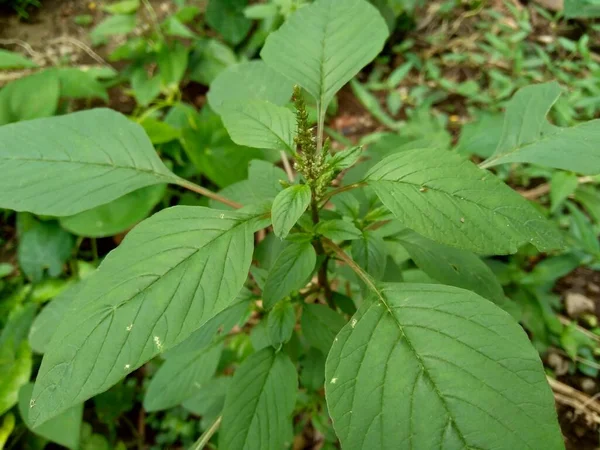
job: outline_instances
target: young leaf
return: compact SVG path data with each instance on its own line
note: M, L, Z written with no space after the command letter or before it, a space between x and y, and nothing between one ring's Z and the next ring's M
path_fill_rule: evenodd
M292 96L293 83L261 61L251 61L228 67L211 83L207 98L210 106L215 112L221 114L225 105L243 105L249 100L257 99L267 101L275 105L281 106L286 104Z
M267 322L267 326L272 346L276 348L289 341L292 335L296 321L296 317L294 308L291 302L287 301L283 302L278 302L271 310L268 315Z
M60 223L63 228L79 236L92 237L100 237L113 236L127 230L148 216L164 196L166 189L166 184L160 184L145 187L132 192L110 202L79 213L75 215L61 218Z
M271 67L296 82L308 91L317 101L323 112L338 90L379 54L388 36L387 25L375 7L363 0L319 0L298 10L275 32L270 34L261 52L262 59Z
M245 282L252 257L254 213L216 211L205 208L177 206L163 210L140 224L130 232L120 246L109 254L95 273L86 279L84 285L60 324L43 359L33 395L36 406L30 411L32 423L37 426L73 405L103 391L159 353L183 341L202 325L232 304Z
M0 207L39 214L58 216L72 215L111 201L127 193L148 185L177 181L177 177L164 166L141 127L120 114L108 109L95 109L54 118L33 120L0 127L0 170L3 174L0 183Z
M0 70L16 69L33 68L38 67L35 63L19 53L13 52L6 50L0 49Z
M478 168L469 161L454 153L435 149L419 149L404 151L387 157L369 171L367 181L387 208L406 226L437 242L483 254L502 254L515 253L520 245L531 243L541 251L562 247L562 239L557 229L523 198L490 173Z
M316 262L316 253L312 245L308 242L294 242L285 248L279 255L268 274L264 289L263 296L264 307L268 309L272 308L275 304L293 291L301 288L305 286L308 279L314 270Z
M149 412L167 409L178 405L195 395L204 384L210 380L216 371L224 344L220 342L210 346L195 351L178 354L166 360L153 377L149 385L144 398L144 408Z
M329 163L331 167L338 171L346 169L354 165L358 160L362 154L363 149L362 146L356 146L338 152L334 154Z
M226 397L221 428L219 432L219 448L228 449L263 450L279 450L284 447L291 426L292 414L296 400L297 390L297 375L295 367L286 354L281 352L276 353L272 348L266 348L247 358L236 371Z
M32 407L31 397L34 387L33 383L28 383L22 387L19 393L18 409L22 419L26 425L33 433L51 441L73 450L78 450L81 432L81 425L83 417L83 403L74 406L41 426L33 428L29 419L29 412Z
M470 290L497 304L504 304L504 292L499 282L489 267L477 256L467 251L454 248L439 244L407 229L395 237L409 253L416 265L428 275L442 283Z
M386 245L382 238L372 232L367 230L362 233L361 238L352 242L351 252L354 260L370 275L376 279L382 279L385 271L387 255L385 250Z
M301 328L305 337L312 347L319 349L325 356L329 353L332 344L336 335L346 323L343 317L325 305L315 304L304 304L301 322Z
M248 3L248 0L210 0L206 12L206 22L214 29L220 33L227 42L233 45L239 44L247 35L252 25L252 21L245 17L244 10Z
M294 115L289 109L275 105L265 101L257 100L252 100L240 105L224 107L222 111L223 122L232 140L237 144L252 147L287 151L294 154L294 138L296 127L296 119Z
M549 111L562 92L557 81L525 87L519 90L507 105L504 122L502 137L493 155L481 165L485 168L511 162L531 163L586 174L600 174L600 154L597 150L596 142L600 139L600 120L589 121L567 128L553 126L545 119Z
M291 229L306 210L310 204L311 200L311 191L308 185L301 184L288 187L277 195L274 200L272 207L272 218L273 228L275 235L282 239L286 237Z
M352 223L346 220L334 219L336 220L331 220L319 222L316 231L320 234L332 240L350 240L361 239L363 236L362 232Z
M508 314L472 292L448 286L413 284L390 284L384 286L372 301L365 302L336 338L326 363L326 397L336 432L344 449L450 448L565 449L554 408L554 400L538 355L523 330Z

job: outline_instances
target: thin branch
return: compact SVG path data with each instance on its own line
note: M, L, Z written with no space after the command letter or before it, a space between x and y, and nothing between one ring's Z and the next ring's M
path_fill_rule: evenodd
M283 166L288 178L289 182L292 183L294 182L295 178L292 167L290 163L286 152L282 150L281 153L281 157Z
M220 425L222 420L222 416L219 416L215 421L200 437L196 442L189 450L202 450L207 445L211 438L218 429Z
M600 423L600 403L595 397L591 397L578 390L559 381L551 377L547 376L547 380L555 395L555 397L559 396L559 403L561 397L565 397L571 400L570 402L564 402L581 413L593 416L596 423Z
M34 50L32 46L27 42L20 39L14 39L0 39L0 45L6 46L7 45L17 45L21 47L34 58L40 58L44 55Z
M549 193L551 188L550 183L544 183L532 189L524 191L519 191L520 194L525 198L529 200L533 200L538 198ZM578 183L583 184L590 183L595 181L593 177L588 176L578 177Z
M210 190L196 184L190 181L180 178L177 182L178 185L192 191L212 199L235 209L243 208L243 205L236 202L232 200L226 198Z
M324 206L332 197L341 193L355 189L361 187L366 186L366 182L360 182L348 185L337 188L330 191L324 195L321 201Z
M98 63L108 67L112 67L102 57L83 42L71 36L61 36L56 38L49 41L49 44L59 43L63 42L70 43L75 46L82 50Z

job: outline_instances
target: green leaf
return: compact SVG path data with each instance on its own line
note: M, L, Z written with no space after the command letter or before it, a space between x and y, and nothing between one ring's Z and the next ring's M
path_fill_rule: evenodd
M343 317L328 307L320 304L307 304L303 306L303 311L301 321L301 328L305 337L312 347L319 349L325 356L329 353L335 337L346 323Z
M259 160L254 160L250 162L248 169L248 179L228 186L219 192L220 194L229 199L245 205L257 204L273 200L283 189L279 181L287 179L284 171L271 163ZM220 208L228 209L229 207L212 200L209 205L214 208Z
M210 0L206 12L206 23L221 34L226 41L234 45L239 44L247 35L252 25L252 21L248 19L244 16L244 10L248 3L248 0Z
M295 152L294 138L296 130L296 119L294 115L289 109L275 105L265 101L257 100L252 100L240 105L224 107L222 111L223 122L233 141L237 144L252 147L287 151L291 153Z
M6 50L0 49L0 70L34 68L38 66L32 61L19 53L13 52Z
M78 450L81 431L81 426L83 415L83 403L76 405L37 428L33 428L29 420L29 411L34 405L31 401L31 397L34 387L33 383L28 383L20 389L18 402L19 412L25 424L33 433L51 441L73 450Z
M136 15L122 15L114 15L105 19L92 30L89 35L93 45L98 45L106 43L109 37L116 35L121 35L126 34L134 30L136 25Z
M217 77L222 72L229 67L237 64L238 60L237 55L230 47L216 39L208 39L202 40L198 39L191 57L190 66L190 79L205 85L210 85Z
M300 375L301 385L312 391L317 391L323 388L325 371L325 357L320 350L311 347L302 361L302 368Z
M502 115L482 112L475 122L464 125L461 130L460 137L456 150L460 153L464 153L469 155L474 154L483 158L488 158L493 154L501 139L503 130L503 119Z
M504 293L500 284L488 265L473 253L439 244L424 237L410 230L405 230L395 237L409 253L416 265L428 275L441 283L470 290L495 303L501 305L504 301Z
M296 314L292 303L288 301L283 301L277 303L270 311L267 318L267 327L272 346L278 348L283 344L290 340L293 332L296 321Z
M277 353L271 348L266 348L247 358L235 373L226 397L221 428L219 432L219 448L228 449L265 450L279 450L284 447L291 426L292 414L295 405L297 392L297 374L294 366L287 355L281 352Z
M281 106L286 104L292 96L293 88L293 83L261 61L251 61L231 66L222 72L212 83L207 97L210 107L220 115L226 105L243 105L249 100L257 99L267 101L275 105Z
M34 282L40 282L44 277L44 273L47 268L48 275L54 278L62 275L64 263L70 258L72 249L75 243L73 236L61 228L57 222L38 222L21 236L18 247L18 258L20 266L26 275Z
M131 14L137 11L140 5L140 0L124 0L118 2L109 4L102 7L103 10L111 14Z
M166 122L150 117L145 117L139 124L143 127L151 142L155 145L163 144L180 138L181 134L181 130L174 126Z
M558 171L553 174L552 175L550 187L551 212L557 211L558 209L569 196L575 193L579 184L578 177L574 174L568 172Z
M196 394L203 385L211 379L217 368L223 347L221 342L195 351L178 354L166 360L153 377L149 385L144 398L144 408L150 412L167 409L179 405Z
M315 267L316 261L316 254L312 245L308 242L294 242L285 248L279 255L269 272L265 283L263 295L264 308L268 309L272 308L276 303L294 291L300 289L305 286Z
M299 9L275 32L269 35L261 52L262 59L271 67L303 87L313 96L324 111L336 93L366 65L380 53L388 36L387 25L377 10L371 5L363 0L317 0L316 2Z
M143 188L132 192L111 202L77 214L61 218L60 223L63 228L79 236L92 237L104 237L116 235L129 229L148 216L163 197L166 191L166 184L160 184Z
M0 448L3 449L9 437L14 430L15 426L15 416L11 413L7 413L4 417L0 426Z
M306 210L310 204L311 200L311 191L309 186L303 184L288 187L281 192L275 197L272 207L272 216L273 228L275 235L282 239L286 237L291 229Z
M150 76L144 67L140 67L131 74L131 87L136 100L141 106L147 106L160 95L161 90L162 78L157 75Z
M356 146L338 152L334 154L329 163L332 168L339 171L346 169L354 165L359 159L362 154L363 149L362 146Z
M316 229L317 232L325 237L335 241L342 240L352 240L361 239L363 236L362 232L352 223L345 220L336 219L334 220L329 220L320 222Z
M386 245L382 238L371 231L365 230L359 239L352 242L351 253L353 258L358 264L362 268L375 279L382 279L384 275L385 271L387 257L386 250Z
M92 73L74 68L56 68L58 69L51 69L55 71L60 83L60 93L61 97L65 97L73 99L88 99L99 98L107 102L109 99L107 91L103 84L98 81L96 76Z
M336 338L326 363L326 398L335 429L344 449L453 448L538 449L565 449L558 424L553 397L537 352L531 345L524 331L507 313L472 292L448 286L413 284L390 284L384 286L373 300L365 302Z
M586 174L600 174L600 155L595 144L600 138L600 120L594 120L566 128L557 127L549 123L546 119L547 114L561 94L561 86L556 82L527 86L519 90L507 105L504 122L502 137L493 155L481 165L485 168L511 162L531 163Z
M383 203L405 226L417 230L420 234L437 242L483 254L502 254L515 253L520 245L531 243L541 251L562 247L562 239L557 229L523 198L490 173L479 168L455 153L433 149L415 149L391 155L372 168L367 175L368 185L372 187Z
M28 338L30 346L34 352L44 354L47 350L50 342L57 329L59 324L68 311L74 301L77 297L82 288L83 283L80 281L63 292L51 301L38 315L35 319L30 329Z
M0 183L0 207L46 215L67 216L107 203L130 192L145 186L176 181L177 177L167 169L156 154L152 145L140 126L133 123L119 113L106 109L95 109L54 118L34 120L0 127L0 170L3 174Z
M0 125L52 116L56 113L60 94L60 84L56 72L52 70L46 70L28 76L12 82L0 90ZM0 131L0 142L5 140Z
M157 63L160 70L160 76L163 83L170 88L175 88L179 85L183 78L188 64L188 48L179 42L175 42L172 46L164 44L157 55Z
M161 211L140 224L129 233L120 246L108 255L95 273L88 278L55 334L42 362L33 396L37 406L31 411L32 424L41 424L62 411L103 391L159 353L180 343L205 323L234 302L246 279L252 256L255 213L217 211L199 207L178 206Z
M564 0L564 11L565 17L570 18L595 18L600 17L600 4L595 0Z
M210 380L201 387L196 395L186 400L181 406L197 415L202 416L202 423L211 423L221 414L224 404L226 395L230 388L232 377L217 377Z

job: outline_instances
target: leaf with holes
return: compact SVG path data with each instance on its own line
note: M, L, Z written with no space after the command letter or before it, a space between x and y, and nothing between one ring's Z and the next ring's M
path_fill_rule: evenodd
M297 390L297 374L294 365L284 352L275 352L270 346L248 357L236 371L226 397L221 428L219 434L219 448L228 449L265 450L278 450L284 447L285 441L292 438L292 414L296 400Z
M437 242L483 254L504 254L515 253L522 244L531 243L541 251L560 248L563 242L560 234L556 228L523 198L490 173L477 167L457 154L448 151L433 149L418 149L405 151L389 156L373 167L368 173L366 179L383 203L404 225Z
M275 32L270 34L261 52L262 59L271 67L305 88L317 101L323 112L337 92L365 66L379 54L388 36L387 25L375 7L363 0L317 0L316 2L299 9Z
M348 325L337 336L326 363L326 398L336 432L345 450L362 449L434 448L537 449L560 450L564 447L554 405L554 399L537 352L531 345L523 329L506 313L488 301L471 292L449 286L414 284L391 284L382 286L372 300L364 303Z
M205 323L234 302L246 279L252 256L254 226L265 225L254 223L256 213L215 211L206 208L177 206L162 211L141 223L128 234L122 244L108 255L95 273L88 277L55 333L42 362L33 394L37 406L29 413L33 424L38 425L70 407L103 391L159 353L180 343Z
M294 138L296 126L296 119L294 115L289 109L259 100L252 100L240 105L225 107L222 111L223 122L231 138L236 144L250 147L279 150L294 153Z
M141 187L162 183L177 182L178 178L164 166L142 128L119 113L106 109L95 109L54 118L26 121L0 127L0 171L3 175L0 180L0 207L39 214L58 216L72 215L109 202Z
M600 120L593 120L570 127L563 128L552 125L546 118L548 112L561 95L560 85L555 82L524 87L517 92L507 105L501 139L493 155L481 165L485 168L512 162L531 163L591 175L600 173L600 153L596 144L600 139Z

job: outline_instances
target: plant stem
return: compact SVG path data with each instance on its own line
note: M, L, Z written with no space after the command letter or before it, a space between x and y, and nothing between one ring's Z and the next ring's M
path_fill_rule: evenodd
M320 156L323 144L323 132L325 116L325 111L322 110L322 106L318 101L317 106L317 115L318 119L317 124L317 138L316 155Z
M329 260L329 257L326 256L320 267L318 273L318 283L323 289L328 306L334 310L336 309L332 299L332 292L328 281L327 268ZM319 224L319 207L315 195L314 190L312 190L311 212L313 224ZM315 250L318 255L325 255L325 251L322 243L320 239L317 239L314 243Z
M215 421L200 437L189 450L201 450L207 445L211 438L218 429L220 425L222 420L222 416L219 416Z
M205 196L219 202L236 209L242 208L243 205L231 200L224 197L210 190L196 184L188 180L183 179L179 178L177 182L178 185L192 191Z
M337 188L329 192L324 195L321 201L323 206L334 196L344 192L348 191L361 187L366 186L366 182L357 182L359 183L355 183Z
M324 237L323 241L328 248L331 249L338 258L345 263L364 281L367 286L380 296L378 290L370 276L351 258L338 246L330 240Z
M293 183L295 178L295 177L286 152L283 149L281 152L281 157L284 169L288 178L288 182Z

